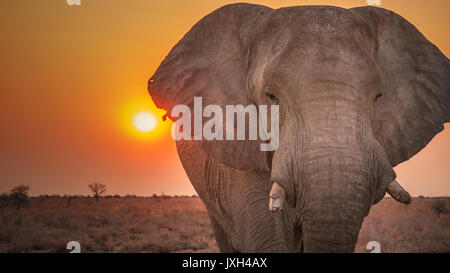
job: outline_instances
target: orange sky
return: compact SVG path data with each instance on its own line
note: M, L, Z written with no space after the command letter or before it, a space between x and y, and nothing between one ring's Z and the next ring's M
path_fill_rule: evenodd
M68 6L65 0L16 0L0 2L0 61L0 97L2 104L0 111L0 193L18 184L30 184L33 194L88 194L87 184L96 180L107 185L109 194L125 194L150 195L154 193L179 194L193 194L194 191L179 162L174 143L169 134L169 124L148 136L136 132L132 127L132 116L142 110L156 111L146 90L147 80L173 46L195 22L218 7L236 1L198 0L82 0L82 6ZM399 182L413 195L450 195L450 130L448 124L445 131L437 136L427 147L412 159L396 168ZM382 7L395 11L410 21L446 55L450 56L449 17L450 0L382 0ZM348 7L367 5L365 0L331 1L247 1L274 7L313 4L324 4Z

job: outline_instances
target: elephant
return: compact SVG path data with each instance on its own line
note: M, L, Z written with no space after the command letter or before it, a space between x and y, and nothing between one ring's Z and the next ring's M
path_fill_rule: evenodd
M180 160L189 179L206 207L220 252L258 253L281 252L353 252L364 220L373 204L378 202L388 193L396 200L406 204L411 201L410 195L396 180L395 166L409 159L426 146L450 119L450 63L448 58L410 23L399 15L389 10L370 6L347 9L331 6L296 6L274 9L260 5L240 3L223 6L207 15L194 25L172 49L148 81L148 91L156 106L165 110L173 121L178 120L169 113L176 104L192 107L193 97L202 97L204 103L219 105L279 105L279 147L273 151L261 151L259 146L263 140L178 140L176 144Z

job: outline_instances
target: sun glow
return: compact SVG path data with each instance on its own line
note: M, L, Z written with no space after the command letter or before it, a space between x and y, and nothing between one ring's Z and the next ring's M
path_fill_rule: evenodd
M142 132L148 132L152 130L156 127L157 121L156 123L156 118L151 114L147 112L140 112L134 117L133 122L134 125L136 129Z
M136 139L147 140L156 140L166 136L170 136L170 130L172 123L168 118L165 122L162 118L167 111L157 108L149 98L144 96L130 99L127 103L123 105L118 113L118 118L120 121L121 126L120 127L122 132L124 132L129 136L131 136Z

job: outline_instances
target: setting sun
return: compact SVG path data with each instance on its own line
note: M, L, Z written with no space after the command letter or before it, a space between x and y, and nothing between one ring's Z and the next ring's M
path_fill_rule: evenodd
M150 140L152 141L161 140L161 137L170 136L170 131L172 123L168 118L165 122L162 118L166 113L165 110L157 108L147 94L143 93L142 96L137 96L130 99L119 108L118 109L116 118L120 122L116 123L121 126L117 127L121 132L135 140L142 140L146 141ZM130 89L139 88L137 87L129 86L123 88Z
M140 112L134 117L133 122L134 125L137 130L144 132L148 132L154 129L156 125L156 118L151 114L147 112Z

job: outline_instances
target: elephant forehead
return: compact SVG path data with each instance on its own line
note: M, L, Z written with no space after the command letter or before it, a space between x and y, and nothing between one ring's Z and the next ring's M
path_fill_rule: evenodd
M376 43L373 34L361 18L353 16L351 12L346 9L330 6L298 6L271 10L261 23L254 40L262 60L267 64L273 64L278 71L282 65L291 70L291 63L298 67L300 61L311 68L311 63L318 65L328 61L334 65L355 65L359 66L368 64L373 65L367 58L375 55Z
M347 9L330 6L296 6L273 10L269 13L265 21L265 31L271 32L277 32L281 29L286 28L294 32L325 35L327 34L331 36L348 34L348 28L355 27L356 23L355 17Z
M296 6L269 11L259 25L259 29L256 33L254 41L258 43L265 54L276 55L284 51L294 52L300 50L306 54L310 55L315 51L322 55L324 50L345 50L357 52L356 48L364 48L366 51L374 53L376 45L374 34L361 17L355 17L349 10L337 7L329 6Z

